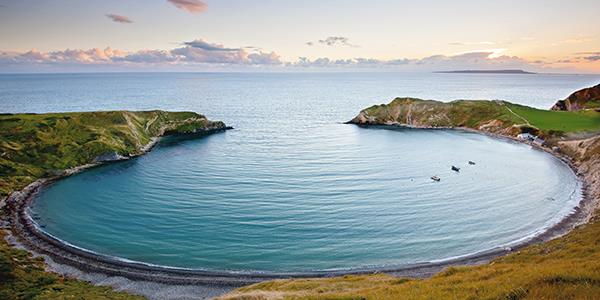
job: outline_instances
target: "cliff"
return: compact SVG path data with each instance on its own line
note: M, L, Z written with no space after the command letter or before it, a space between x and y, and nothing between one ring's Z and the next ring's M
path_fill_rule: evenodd
M192 112L176 112L154 111L137 112L123 111L109 111L103 112L33 114L0 114L0 199L6 196L13 191L19 190L39 178L60 174L63 170L86 164L125 158L141 154L153 145L154 138L171 134L193 134L225 129L225 123L209 121L206 117Z
M466 128L480 131L509 136L514 136L525 132L543 136L547 138L563 137L568 134L574 134L596 132L600 131L600 113L593 111L569 112L561 112L537 109L504 101L491 101L459 100L446 103L432 100L425 100L413 98L397 98L388 104L375 105L363 110L348 123L363 125L394 125L423 128Z
M592 110L600 110L600 84L589 88L585 88L575 92L565 99L557 101L557 103L551 108L552 110L565 111Z

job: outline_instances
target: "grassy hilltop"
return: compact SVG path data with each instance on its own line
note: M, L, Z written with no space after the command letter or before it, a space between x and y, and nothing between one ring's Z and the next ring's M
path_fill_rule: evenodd
M420 127L463 127L513 136L522 132L531 132L549 137L563 136L570 133L591 132L600 131L600 113L593 111L557 111L537 109L504 101L491 101L459 100L448 103L430 100L424 100L413 98L396 98L390 104L375 105L363 110L350 122L357 124L396 124Z
M221 122L208 121L204 116L191 112L144 111L146 112L111 111L105 112L34 114L0 114L0 199L40 178L58 175L66 169L86 164L141 154L153 138L164 135L197 133L225 129L225 125ZM6 233L0 229L0 299L142 299L142 297L116 292L107 287L99 287L82 281L70 279L45 271L43 259L35 259L25 251L16 249L8 245L4 238ZM1 218L4 212L0 211Z

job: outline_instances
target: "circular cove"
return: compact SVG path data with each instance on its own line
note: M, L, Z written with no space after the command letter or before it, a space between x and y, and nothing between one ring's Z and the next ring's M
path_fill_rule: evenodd
M522 242L552 226L570 213L582 197L580 183L567 165L551 155L522 144L495 139L479 134L446 130L397 130L362 128L353 125L331 124L304 140L294 135L269 136L251 135L243 130L235 130L198 139L166 138L150 153L132 160L104 165L58 181L41 191L29 210L29 214L42 230L63 241L99 254L156 265L206 270L246 272L302 272L386 267L456 258ZM430 179L434 174L442 178L438 183ZM451 165L460 166L460 172L451 171Z

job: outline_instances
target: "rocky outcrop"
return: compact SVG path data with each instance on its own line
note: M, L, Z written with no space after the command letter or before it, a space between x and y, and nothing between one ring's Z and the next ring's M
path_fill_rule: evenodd
M592 110L590 109L600 110L600 84L593 87L582 89L573 93L566 99L557 101L555 105L551 108L552 110L565 111Z

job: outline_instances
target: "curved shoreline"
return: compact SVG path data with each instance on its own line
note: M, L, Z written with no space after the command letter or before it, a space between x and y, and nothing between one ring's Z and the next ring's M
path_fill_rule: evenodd
M454 265L468 265L484 263L496 257L508 254L534 243L547 241L565 234L575 227L588 221L595 204L587 194L588 183L570 158L543 148L532 146L540 150L549 153L567 164L578 178L581 183L581 200L572 212L553 225L536 235L517 243L511 248L496 248L465 256L437 262L428 262L405 265L384 267L362 268L347 270L278 273L274 272L243 272L198 270L157 266L136 262L132 262L87 251L68 244L46 233L36 226L27 213L29 205L39 191L51 183L62 178L101 164L87 165L70 170L59 176L47 179L41 179L31 184L19 193L15 193L6 201L12 205L10 216L12 232L23 244L25 248L35 253L46 255L58 263L77 268L83 272L100 273L112 276L125 277L129 279L177 285L204 285L237 287L258 282L275 279L292 278L325 277L353 274L387 273L400 276L425 277L434 274L446 267ZM521 142L511 137L465 128L417 128L421 130L425 129L438 130L463 130L506 140ZM393 125L361 125L365 127L396 128L405 126ZM143 152L149 151L156 142L155 140L150 147Z

